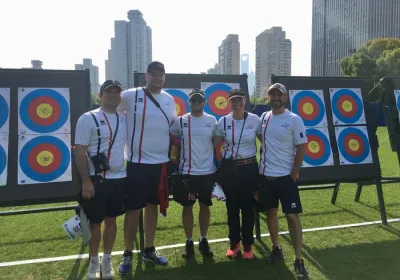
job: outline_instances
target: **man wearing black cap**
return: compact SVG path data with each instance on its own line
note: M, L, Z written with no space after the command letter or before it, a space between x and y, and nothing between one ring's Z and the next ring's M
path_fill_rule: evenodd
M135 240L138 227L139 215L142 209L145 208L144 224L145 230L145 248L142 254L143 260L166 266L167 260L156 251L154 245L154 239L158 216L158 205L160 205L160 210L165 216L165 196L161 197L159 193L165 193L168 187L166 165L169 160L169 149L170 139L169 132L171 124L177 118L174 98L163 90L165 79L165 72L164 65L156 60L148 65L146 76L146 87L140 87L126 90L122 94L121 103L118 110L126 112L128 123L128 134L126 143L127 169L127 200L125 204L126 212L124 227L124 239L125 251L119 269L119 274L126 274L131 270L132 262L133 241Z
M212 257L213 253L209 246L207 239L207 235L210 219L210 213L209 206L212 206L211 196L214 186L214 175L216 168L214 164L213 143L213 138L215 134L216 124L216 117L203 112L206 101L205 93L200 89L193 89L189 95L189 104L191 108L191 112L179 117L171 128L171 135L181 138L180 160L178 170L178 175L174 185L174 200L183 206L182 217L183 226L187 240L182 256L186 258L191 258L194 254L194 244L192 239L193 227L193 206L198 198L200 207L199 218L200 234L199 249L203 256Z
M282 206L282 210L286 217L296 257L294 262L294 266L297 276L302 279L308 279L307 272L304 267L304 263L302 257L302 229L300 220L298 214L303 212L297 183L297 179L302 163L306 146L307 140L304 123L300 116L288 110L284 107L288 97L286 88L281 83L275 83L268 88L268 96L272 110L268 112L263 113L261 117L261 127L259 131L259 138L262 144L262 151L260 159L259 172L262 176L262 184L259 193L259 199L262 206L267 212L267 223L273 245L272 251L268 259L272 263L283 259L282 248L278 241L278 220L277 216L279 200Z
M87 279L98 279L101 273L102 279L112 279L113 275L112 263L110 258L116 235L117 228L116 223L116 217L124 213L124 208L126 173L124 165L124 150L126 134L126 122L125 115L116 111L121 99L121 84L114 80L106 80L101 87L99 95L102 107L83 114L79 119L76 126L74 151L76 164L82 183L82 189L80 201L89 220L92 236L89 247L91 259ZM100 266L98 254L101 237L101 225L104 220L104 231L103 235L104 255Z

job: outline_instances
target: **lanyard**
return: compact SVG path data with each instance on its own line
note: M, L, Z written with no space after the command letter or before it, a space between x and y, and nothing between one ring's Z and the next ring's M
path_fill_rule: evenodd
M272 113L270 113L267 119L267 121L264 129L263 136L263 140L264 140L263 142L264 146L263 151L264 149L264 160L263 175L265 174L266 164L266 133L267 129Z
M113 135L111 126L107 117L105 113L103 111L103 115L105 119L109 129L110 134L109 143L109 147L107 155L107 159L109 162L111 155L111 150L113 145L115 141L119 126L119 116L117 112L116 111L117 123L116 128L114 136ZM106 170L104 173L104 178L106 175Z

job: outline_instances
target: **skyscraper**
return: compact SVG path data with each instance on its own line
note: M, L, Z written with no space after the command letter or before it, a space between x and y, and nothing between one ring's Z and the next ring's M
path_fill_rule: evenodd
M219 57L218 66L219 64L219 74L240 74L240 49L239 36L236 34L229 34L222 42L218 49Z
M400 37L400 0L349 0L345 1L331 0L313 0L312 47L312 58L311 71L312 76L340 76L340 60L356 51L362 44L371 39L383 37Z
M99 77L99 71L98 66L93 65L92 60L93 59L88 58L84 58L82 64L75 64L75 70L84 70L89 69L90 73L91 93L92 94L98 94L100 90Z
M241 66L240 73L242 74L247 73L245 74L249 74L249 54L241 54Z
M133 75L134 72L146 72L147 65L152 61L152 29L147 25L142 13L138 10L130 10L128 13L129 22L123 21L115 21L115 36L111 40L111 49L108 53L108 58L105 62L106 70L106 78L111 79L115 79L121 82L123 88L129 88L134 86Z
M256 97L260 97L263 94L270 84L271 75L291 76L291 41L286 38L286 32L282 31L282 27L273 27L264 31L256 37Z

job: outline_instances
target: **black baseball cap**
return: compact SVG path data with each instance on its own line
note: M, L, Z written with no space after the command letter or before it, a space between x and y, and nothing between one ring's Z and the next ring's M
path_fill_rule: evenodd
M284 85L280 83L276 83L272 85L268 88L268 92L269 94L272 90L276 89L282 93L283 94L287 94L287 91Z
M164 74L165 72L164 64L158 61L154 61L152 62L148 65L147 72L148 73L154 70L159 70L163 72Z
M235 89L231 89L229 92L229 97L228 101L234 98L239 98L237 97L245 98L245 94L241 89L237 88Z
M108 79L110 80L106 80L101 86L100 91L101 93L102 91L111 87L117 86L115 87L118 87L122 92L122 87L121 83L115 80Z
M198 88L194 88L189 94L189 100L195 96L199 96L204 99L206 99L206 97L204 91Z

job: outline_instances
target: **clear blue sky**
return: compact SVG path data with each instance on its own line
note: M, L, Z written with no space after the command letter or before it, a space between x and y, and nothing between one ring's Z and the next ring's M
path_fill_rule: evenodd
M292 43L292 75L310 75L312 12L312 0L248 0L244 1L214 0L193 1L175 0L134 1L123 0L105 1L83 0L58 1L42 0L15 0L0 2L0 15L0 68L14 68L29 67L32 59L42 60L44 69L74 69L74 64L80 63L84 57L92 58L95 65L100 66L100 82L104 79L105 73L104 61L107 57L107 51L110 47L110 40L114 32L114 20L127 20L127 10L139 9L153 32L153 59L164 62L167 72L182 73L199 73L211 67L217 62L218 46L228 33L238 34L242 53L250 53L250 68L255 69L255 37L264 30L276 26L282 26Z

